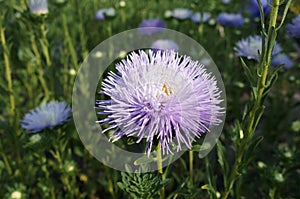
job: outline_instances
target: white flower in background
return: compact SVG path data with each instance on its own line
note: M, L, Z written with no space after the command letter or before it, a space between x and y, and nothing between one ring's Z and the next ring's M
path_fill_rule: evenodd
M11 199L21 199L22 197L22 193L19 191L15 191L11 193Z
M34 14L40 15L43 14L48 14L49 10L48 12L48 7L47 0L29 0L29 8L31 13Z

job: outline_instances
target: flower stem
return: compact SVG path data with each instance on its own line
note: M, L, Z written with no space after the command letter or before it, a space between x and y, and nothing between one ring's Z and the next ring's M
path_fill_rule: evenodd
M35 41L35 38L32 34L31 39L31 45L36 58L36 62L38 67L38 71L39 79L41 83L41 85L44 91L45 97L47 99L49 99L49 91L44 78L43 65L42 65L40 53L39 53L37 45Z
M257 112L261 107L263 97L263 93L266 87L267 76L271 58L272 54L272 50L273 46L269 46L266 42L265 46L271 48L266 50L269 53L264 55L261 66L262 66L262 70L261 75L258 76L257 87L257 96L255 99L254 105L252 109L249 114L249 121L246 126L246 130L244 134L245 135L241 142L240 146L238 148L236 158L234 163L233 168L229 177L228 183L226 187L222 199L228 199L229 194L233 187L236 180L240 175L239 170L241 164L244 156L244 152L247 151L248 146L251 141L256 127L254 122L260 119L257 115ZM279 5L279 0L272 0L272 7L267 38L271 35L272 28L275 28ZM266 39L267 43L270 40Z
M7 47L4 29L4 27L2 27L2 20L0 28L1 27L0 31L1 43L3 49L3 53L5 68L6 77L8 85L9 97L10 105L9 114L12 121L13 121L14 117L15 106L15 102L14 95L12 83L11 71L9 57L9 50Z
M76 70L80 69L79 68L77 56L76 51L72 42L72 39L71 39L67 23L66 17L64 13L62 13L62 18L63 28L66 40L65 39L68 48L70 52L72 62Z
M161 145L159 141L157 148L156 155L157 153L157 164L158 172L162 175L162 179L164 182L165 178L165 177L162 166L162 161L161 146ZM160 199L164 199L165 197L165 190L163 186L160 191Z
M190 180L190 184L193 185L193 162L194 156L193 158L194 154L194 153L191 149L189 152L189 168Z

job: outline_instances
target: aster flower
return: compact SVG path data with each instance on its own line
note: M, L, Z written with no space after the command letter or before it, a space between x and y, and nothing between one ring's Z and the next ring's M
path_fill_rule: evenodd
M111 126L103 131L103 133L114 129L114 133L110 136L110 140L115 141L125 136L133 136L138 138L137 144L144 138L146 139L146 151L149 156L154 141L159 140L162 152L171 153L174 145L178 151L182 150L182 145L191 148L193 140L200 137L202 133L209 132L210 127L221 123L220 117L223 113L223 108L219 105L222 101L220 96L221 92L217 85L215 77L208 73L203 65L187 56L181 56L174 51L167 51L155 52L150 49L148 55L145 51L133 52L125 59L116 65L118 73L110 72L102 83L102 93L110 97L110 100L97 100L96 105L101 111L97 114L106 114L107 118L97 121L102 124L106 123Z
M179 46L175 42L171 40L167 40L159 39L160 40L156 40L151 46L151 49L156 50L172 50L177 51L179 50Z
M38 132L46 128L50 128L51 129L67 121L71 112L71 108L68 106L66 102L55 102L53 101L46 104L42 104L41 107L39 107L29 111L24 117L21 123L22 128L26 129L32 132Z
M184 20L190 18L192 15L193 14L192 11L186 8L177 8L173 10L172 13L172 17L173 17L177 19Z
M222 0L222 3L224 4L228 4L232 1L230 0Z
M247 10L250 14L250 16L251 18L260 17L259 4L258 6L257 0L250 0L248 6L247 5ZM262 5L264 14L265 16L270 12L271 8L268 4L268 0L261 0Z
M100 20L98 21L102 21L105 20L105 16L111 17L115 16L115 9L113 8L101 8L103 9L99 9L95 14L95 19Z
M207 12L204 12L202 13L197 12L195 13L191 16L191 20L195 23L201 23L206 22L211 18L211 14Z
M262 40L261 36L257 35L253 35L255 36L250 36L244 39L242 39L236 43L234 48L236 56L247 57L247 59L253 59L257 61L259 61L259 56L258 52L262 53ZM282 50L281 46L276 42L275 43L272 54L273 56L279 54Z
M49 10L48 12L48 7L47 0L29 0L29 8L31 13L34 14L40 15L43 14L48 14Z
M239 27L243 26L244 22L244 19L242 15L240 14L221 13L217 16L216 21L219 23L224 26L233 27Z
M162 28L165 28L164 22L161 19L157 18L155 19L148 19L141 22L139 26L138 32L141 34L146 35L151 35L160 32L164 31L163 30Z
M284 68L288 69L289 68L293 66L293 62L286 54L282 53L278 54L276 56L272 57L271 64L275 67L279 65L284 64Z
M300 14L298 15L294 18L293 17L292 22L287 25L287 29L288 35L294 38L300 38Z

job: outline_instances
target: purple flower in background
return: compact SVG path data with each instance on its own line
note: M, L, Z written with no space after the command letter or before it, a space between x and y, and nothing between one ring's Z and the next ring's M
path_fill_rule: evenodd
M211 14L207 12L204 12L202 13L197 12L195 13L191 16L191 20L195 23L202 23L206 22L211 18Z
M103 9L99 9L95 14L95 19L100 20L98 21L102 21L105 20L105 16L111 17L115 16L115 9L113 8L101 8Z
M282 53L278 54L276 56L272 57L271 64L275 67L279 65L284 64L284 68L288 69L289 68L293 66L293 62L286 54Z
M232 1L230 0L222 0L222 3L224 4L228 4Z
M192 15L193 14L192 11L186 8L177 8L173 10L172 13L172 17L173 17L177 19L184 20L190 18Z
M222 101L216 79L212 74L207 72L204 66L196 61L191 60L189 56L181 56L174 51L168 51L154 52L149 49L149 53L142 51L132 53L125 59L116 65L118 73L110 72L102 83L102 92L111 98L108 100L98 100L95 105L102 111L97 114L104 114L109 115L104 119L97 122L111 126L103 131L115 130L109 140L116 141L125 136L129 137L132 136L137 137L137 144L144 138L146 139L146 151L149 156L154 141L159 139L163 153L172 153L174 145L178 151L182 149L182 145L191 148L193 140L200 137L202 133L209 132L210 126L220 124L221 120L218 118L224 113L224 109L219 105Z
M140 23L138 31L141 34L147 35L151 35L160 32L162 32L164 29L161 28L165 28L165 24L164 23L161 19L157 18L155 19L150 19L144 20L144 21Z
M34 14L40 15L43 14L48 14L49 10L48 12L48 7L47 0L29 0L29 8L31 13Z
M236 43L234 48L236 56L247 57L247 59L253 59L257 61L259 61L259 56L258 52L262 53L262 40L261 36L257 35L253 35L255 36L250 36L244 39L242 39ZM272 54L273 56L279 54L282 50L281 46L276 42L275 43L274 48Z
M289 36L295 38L300 38L300 14L298 15L294 18L293 17L292 22L287 25L287 31Z
M161 39L157 40L152 44L151 49L156 50L172 50L177 51L179 50L179 46L175 42L171 40L166 40Z
M250 14L250 16L251 18L260 17L259 4L258 6L257 0L250 0L249 5L248 4L247 10ZM271 8L268 4L268 0L261 0L262 5L264 14L265 16L270 12Z
M224 26L233 27L239 27L243 26L244 22L244 19L242 15L240 14L221 13L217 16L216 21L219 23Z
M26 114L21 122L21 127L28 130L32 132L38 132L46 128L51 128L51 129L58 125L59 125L67 121L69 117L71 112L71 108L68 106L66 102L55 102L53 101L46 104L42 104L41 107L31 110Z

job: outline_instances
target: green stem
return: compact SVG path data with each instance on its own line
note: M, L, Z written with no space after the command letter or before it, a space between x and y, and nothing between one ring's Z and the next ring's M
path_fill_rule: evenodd
M87 40L85 36L85 29L83 27L83 20L82 22L83 17L82 13L81 8L79 5L80 2L83 2L81 1L77 1L78 7L78 12L79 28L80 39L82 51L82 59L85 59L87 57L88 53L86 46L86 42Z
M41 83L41 85L44 91L45 97L47 99L49 99L49 91L44 78L43 66L41 61L41 57L36 43L35 40L35 38L32 34L31 39L31 45L36 58L36 62L38 67L38 71L39 79Z
M6 153L1 153L3 152L0 153L4 162L4 163L9 175L12 175L13 173L7 158L5 154Z
M46 36L45 24L43 22L40 27L41 32L42 36L42 41L41 43L44 56L45 56L46 62L47 67L51 67L51 65L52 65L50 56L49 49L48 50L49 43Z
M11 71L9 57L9 51L7 47L6 40L5 36L4 27L2 27L2 21L1 24L1 28L0 32L1 42L3 50L3 54L4 60L6 77L8 84L9 97L10 105L9 113L11 121L15 120L14 119L15 103L13 88L12 83Z
M117 198L115 193L113 184L111 172L110 167L109 169L106 165L105 167L106 173L108 174L107 178L108 180L108 190L114 199L115 199Z
M251 142L255 128L254 124L257 119L257 112L261 106L263 94L264 90L265 90L268 72L269 67L272 54L272 49L270 49L268 54L263 56L262 66L263 66L261 75L258 78L257 88L258 88L256 101L254 102L254 106L250 112L249 117L250 119L245 132L245 137L242 139L241 144L238 148L237 154L232 171L231 172L228 182L229 182L225 189L222 199L227 199L229 195L229 194L233 187L236 180L241 174L240 175L239 170L244 154L244 152L247 151L248 144ZM272 8L271 12L268 32L268 36L270 36L272 28L273 26L275 29L279 5L279 0L273 0L272 3ZM265 45L268 46L268 43Z
M67 45L67 46L69 50L71 55L71 59L74 66L77 71L79 68L77 56L76 51L72 42L72 40L70 36L69 29L68 29L66 17L64 13L62 13L62 18L63 28L64 32Z
M193 162L194 156L193 158L194 154L194 153L191 149L189 152L189 168L190 180L190 184L193 185Z
M157 164L158 172L162 175L162 179L164 182L165 178L165 177L162 166L162 161L161 146L160 141L157 147L157 153L156 151L157 157ZM165 197L165 190L163 186L160 191L160 199L164 199Z

